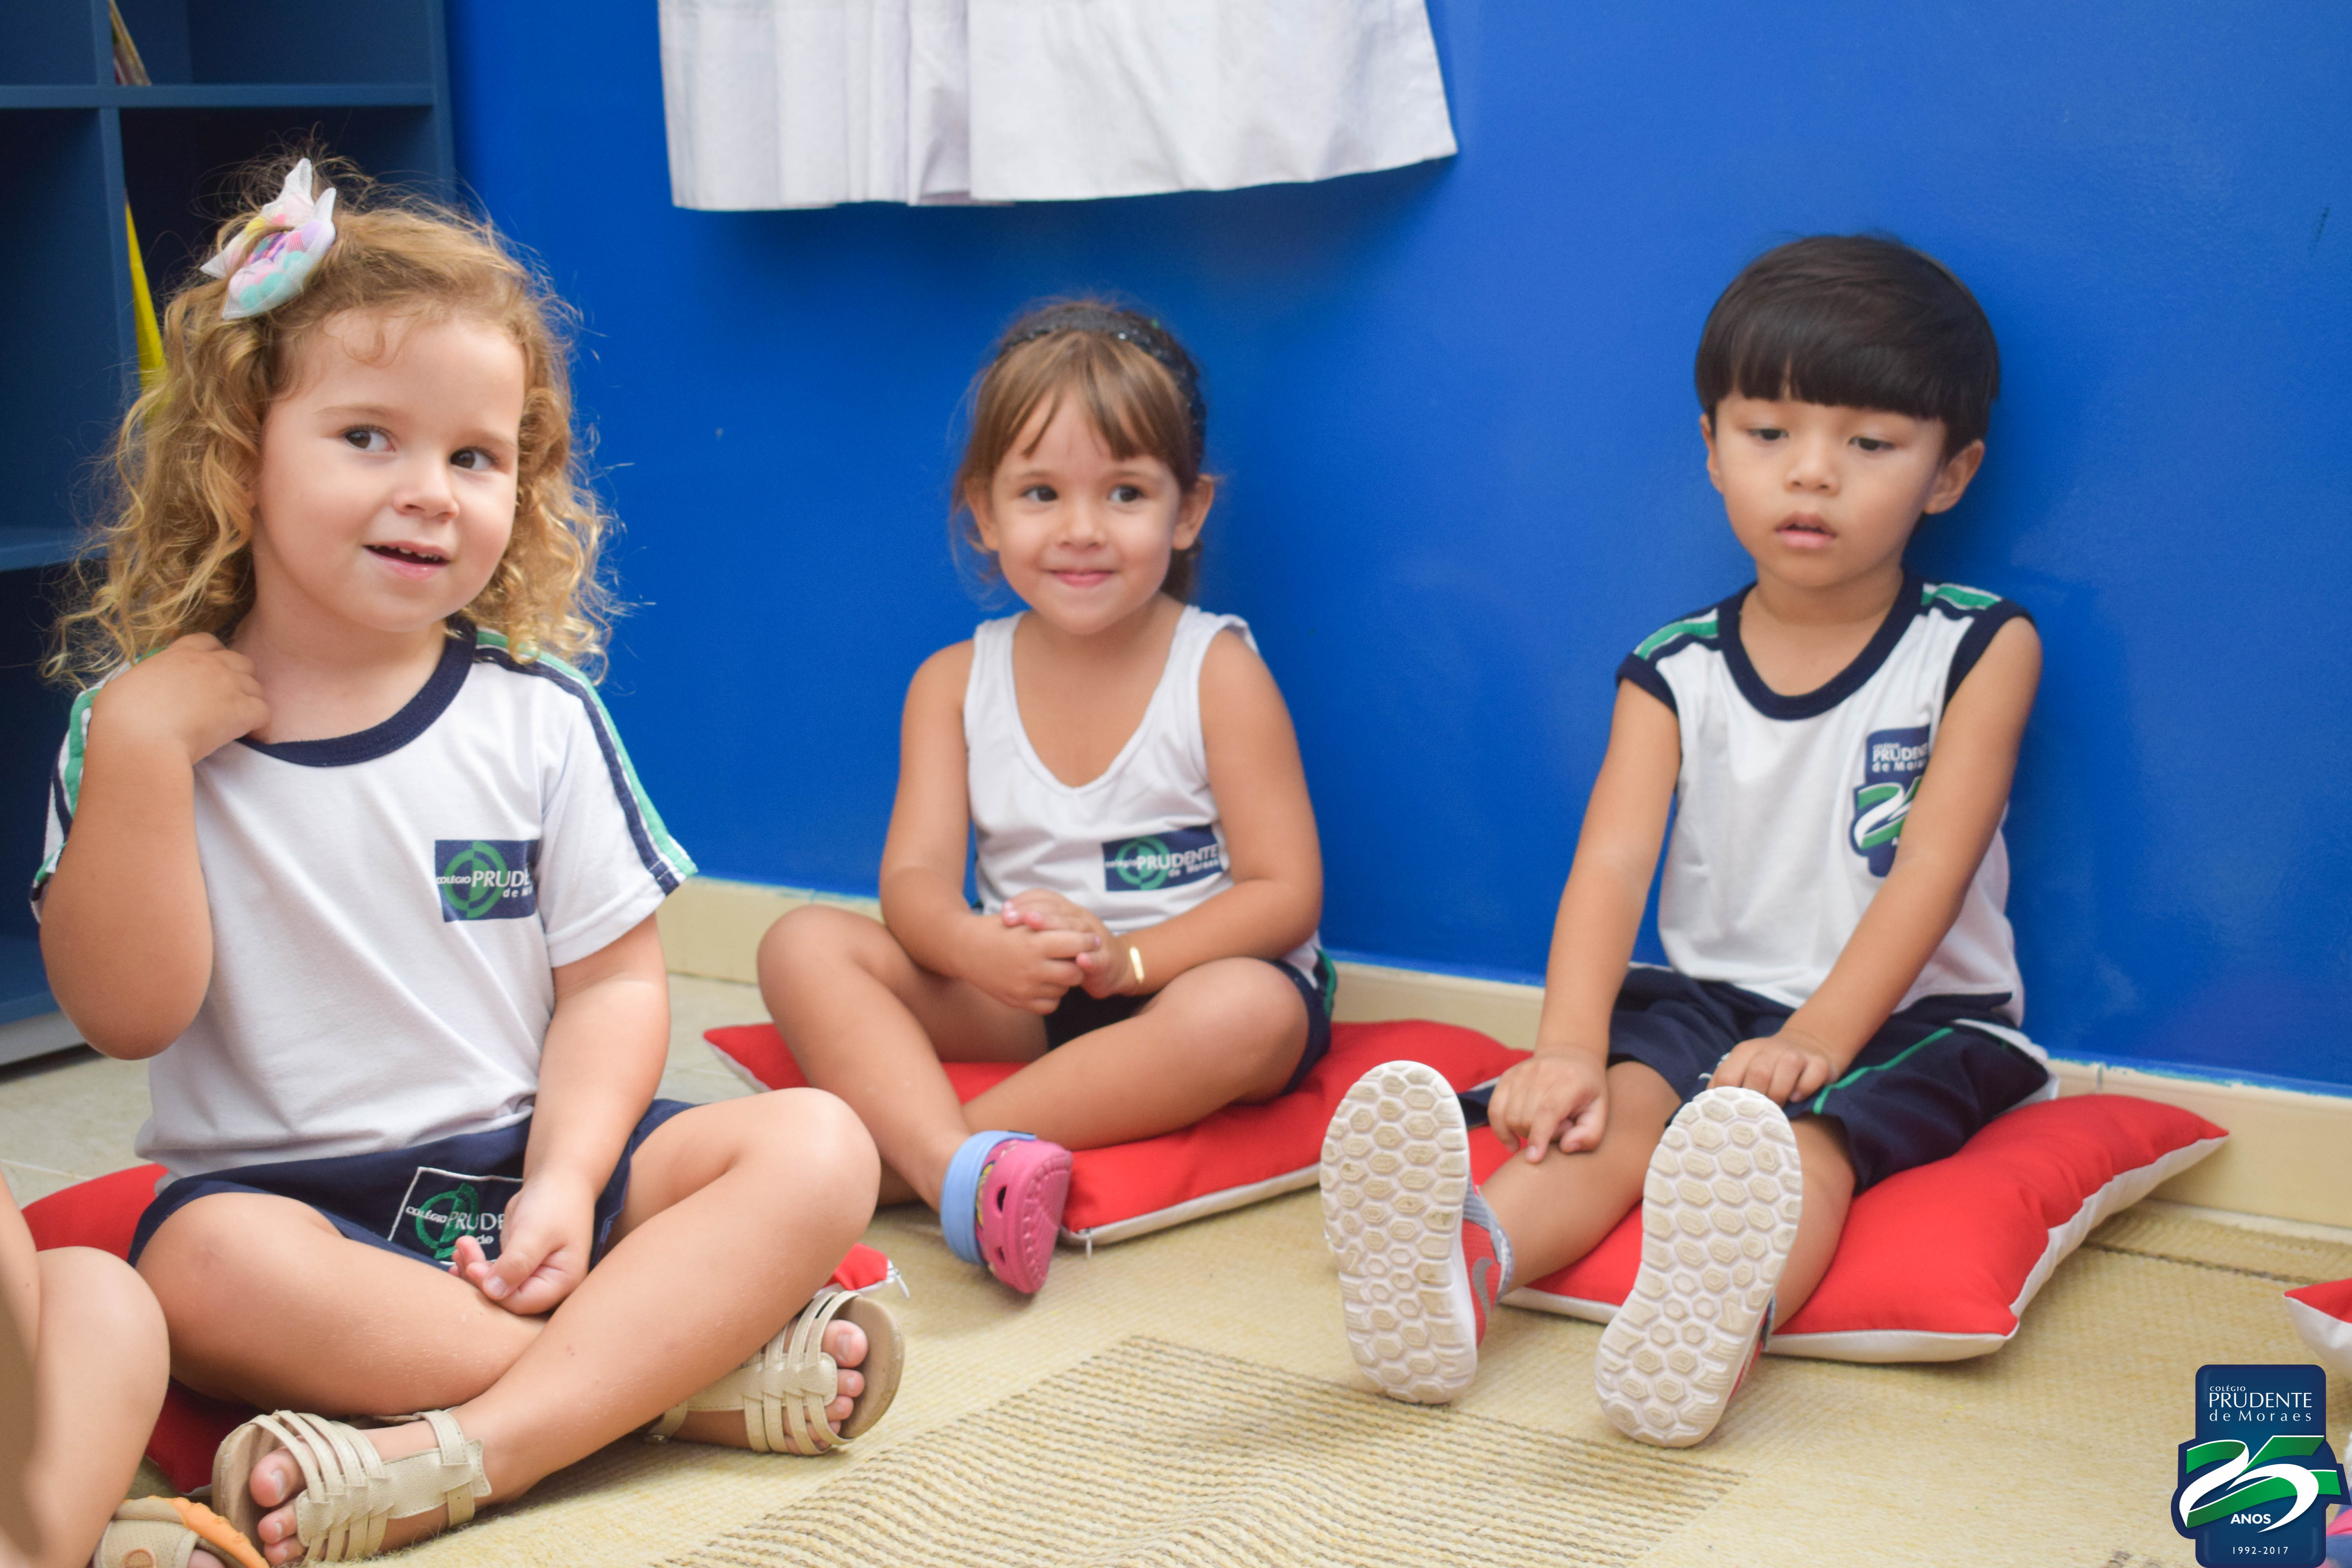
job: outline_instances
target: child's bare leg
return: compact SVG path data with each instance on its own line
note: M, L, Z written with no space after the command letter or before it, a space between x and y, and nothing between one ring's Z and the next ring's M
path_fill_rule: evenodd
M1517 1281L1535 1281L1584 1256L1607 1237L1640 1200L1649 1159L1681 1101L1661 1075L1643 1064L1627 1061L1607 1068L1608 1114L1601 1142L1592 1150L1570 1154L1554 1148L1535 1163L1519 1152L1491 1174L1479 1190L1511 1242Z
M484 1390L449 1407L467 1435L480 1440L493 1499L509 1500L556 1469L635 1429L728 1371L783 1326L826 1279L870 1219L877 1168L871 1142L845 1105L814 1090L790 1090L696 1108L666 1122L638 1150L614 1248ZM297 1554L289 1501L300 1480L291 1458L278 1454L256 1468L253 1495L271 1511L260 1528L274 1563ZM692 1417L681 1436L747 1447L742 1415L712 1412ZM371 1434L387 1461L431 1446L430 1428L415 1423ZM441 1528L438 1510L388 1527L387 1550ZM864 1336L839 1323L825 1345L846 1366L864 1360ZM844 1399L862 1391L862 1379L845 1372ZM431 1408L429 1401L411 1397L388 1409Z
M1847 1151L1842 1124L1833 1119L1808 1115L1791 1122L1801 1159L1803 1183L1803 1213L1776 1292L1776 1328L1801 1309L1818 1286L1834 1258L1853 1193L1854 1174Z
M173 1374L199 1391L258 1405L343 1415L447 1407L488 1389L520 1356L541 1325L503 1310L462 1280L403 1256L347 1238L314 1209L293 1200L262 1194L224 1193L197 1199L166 1219L142 1255L139 1267L172 1326Z
M37 1273L39 1313L33 1351L37 1437L23 1479L43 1550L28 1561L48 1568L76 1568L88 1562L106 1522L127 1491L163 1396L167 1373L164 1321L152 1296L120 1259L90 1248L59 1248L33 1257L26 1256ZM10 1555L5 1538L0 1540L0 1559Z
M845 1100L864 1121L887 1167L911 1189L888 1192L894 1201L915 1195L936 1208L947 1165L972 1128L940 1066L940 1059L1028 1060L1044 1053L1045 1037L1039 1018L1000 1003L968 984L936 975L915 963L881 923L845 910L814 904L789 912L772 927L760 947L761 989L772 1015L812 1082ZM1038 1131L1018 1122L990 1124Z
M1045 1055L962 1108L969 1127L1019 1129L1077 1150L1129 1142L1185 1127L1236 1100L1263 1100L1281 1092L1305 1048L1309 1020L1298 989L1271 964L1248 957L1206 963L1176 977L1140 1012L1126 1021L1088 1033Z

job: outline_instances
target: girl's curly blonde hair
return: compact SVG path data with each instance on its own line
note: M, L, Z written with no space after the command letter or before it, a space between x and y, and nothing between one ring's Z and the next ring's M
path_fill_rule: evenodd
M369 183L346 163L313 158L321 182L337 187L336 238L296 297L257 317L223 321L226 283L197 274L172 298L162 321L165 368L121 422L99 528L78 561L74 601L58 620L56 646L44 668L53 679L88 682L191 633L226 634L253 603L251 490L257 478L263 421L271 405L292 388L300 342L334 317L358 311L391 320L473 319L506 332L524 353L526 375L512 536L490 581L463 614L476 625L504 634L518 658L551 654L593 668L599 662L614 602L595 573L599 549L612 524L587 481L572 437L568 365L572 313L487 222L414 196L372 202ZM246 174L247 205L219 232L223 244L282 185L290 156L257 163Z

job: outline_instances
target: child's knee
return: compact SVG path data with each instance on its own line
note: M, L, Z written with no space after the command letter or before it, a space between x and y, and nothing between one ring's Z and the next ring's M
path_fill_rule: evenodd
M1215 961L1194 971L1203 983L1199 999L1212 1039L1225 1041L1256 1058L1286 1053L1297 1044L1308 1022L1305 1003L1297 987L1273 964L1254 958L1231 958Z
M762 1096L766 1125L760 1131L765 1148L790 1153L791 1181L798 1203L871 1210L880 1174L880 1159L870 1133L855 1111L835 1095L814 1089L794 1089Z
M112 1255L89 1247L67 1247L40 1252L43 1337L68 1323L75 1339L106 1344L109 1357L128 1373L152 1368L160 1386L167 1356L165 1316L154 1294L130 1266Z
M844 963L869 969L876 937L887 941L887 929L856 911L825 905L809 904L791 910L772 923L761 940L758 954L758 969L763 984L782 980L800 982L837 973Z
M335 1235L331 1224L308 1205L259 1194L216 1193L193 1201L171 1214L155 1231L138 1260L137 1271L171 1315L181 1295L208 1295L241 1288L252 1269L258 1266L263 1237L283 1238L288 1224L310 1224Z

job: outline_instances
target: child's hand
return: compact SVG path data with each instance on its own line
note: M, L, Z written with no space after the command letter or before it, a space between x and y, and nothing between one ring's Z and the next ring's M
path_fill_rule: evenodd
M117 736L134 736L183 752L191 767L224 745L267 726L270 713L250 661L206 633L181 637L162 652L136 665L102 689L93 702L93 725L110 742Z
M1487 1106L1489 1125L1507 1149L1524 1148L1529 1162L1540 1162L1555 1144L1565 1153L1591 1150L1601 1142L1607 1118L1605 1063L1586 1053L1534 1056L1507 1070L1497 1082Z
M479 1289L487 1298L520 1316L539 1316L551 1310L573 1290L587 1273L593 1245L594 1191L583 1182L551 1174L529 1180L508 1203L501 1226L499 1258L493 1263L472 1237L459 1238L450 1270Z
M1008 925L1024 925L1033 930L1076 931L1095 937L1097 946L1078 953L1074 960L1083 973L1082 985L1087 994L1099 998L1135 991L1133 964L1125 940L1114 933L1093 913L1059 894L1045 889L1027 889L1009 900L1002 911Z
M1784 1028L1780 1034L1744 1041L1724 1058L1713 1073L1712 1088L1748 1088L1780 1104L1815 1093L1835 1077L1842 1066L1824 1046L1803 1032Z
M971 928L976 939L969 958L960 968L960 975L1005 1005L1039 1015L1051 1014L1069 989L1083 984L1087 975L1077 961L1080 954L1096 951L1101 940L1095 932L1073 928L1052 916L1007 904L997 915L976 916Z

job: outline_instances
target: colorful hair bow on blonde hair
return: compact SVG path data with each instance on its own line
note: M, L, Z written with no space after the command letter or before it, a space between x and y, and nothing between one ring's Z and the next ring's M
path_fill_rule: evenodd
M237 321L263 313L299 293L309 275L336 237L332 216L336 191L331 186L315 193L312 165L306 157L289 171L279 195L262 208L201 270L228 282L223 320Z

